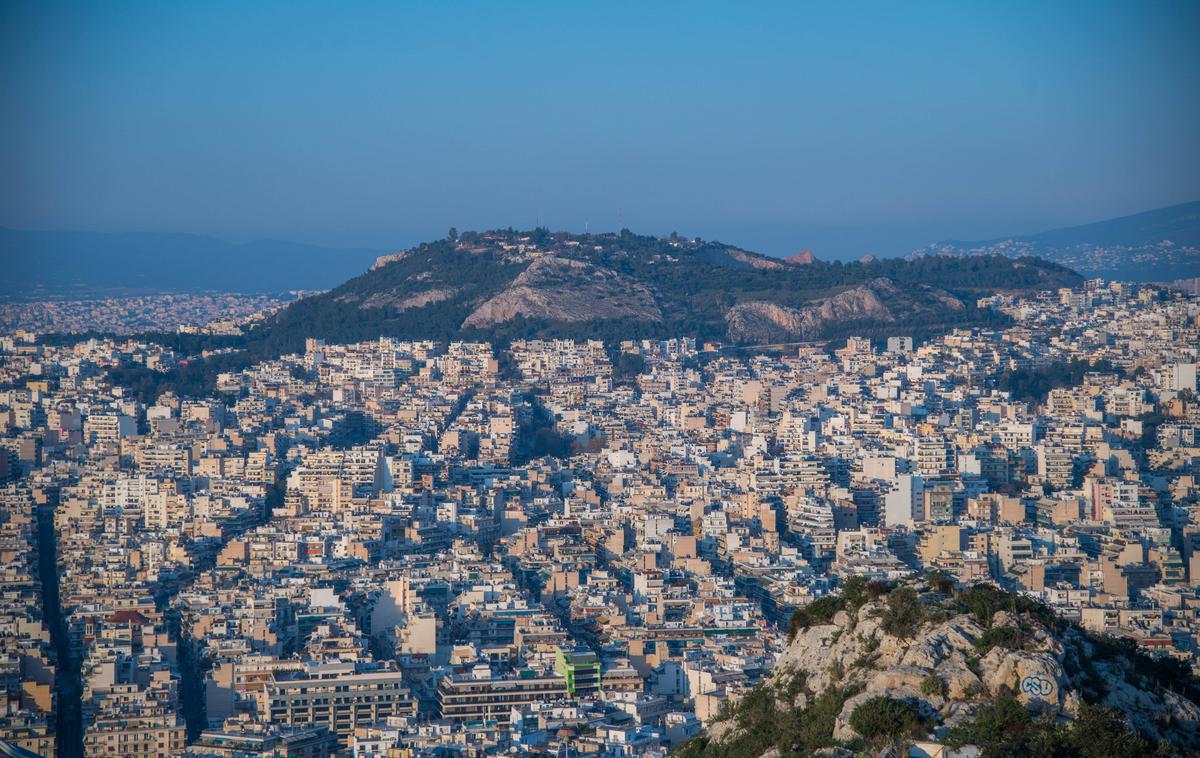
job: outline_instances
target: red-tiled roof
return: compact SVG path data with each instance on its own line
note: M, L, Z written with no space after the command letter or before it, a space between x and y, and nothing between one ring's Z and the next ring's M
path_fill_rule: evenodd
M135 610L119 610L114 613L107 619L106 623L111 624L145 624L149 621L144 615Z

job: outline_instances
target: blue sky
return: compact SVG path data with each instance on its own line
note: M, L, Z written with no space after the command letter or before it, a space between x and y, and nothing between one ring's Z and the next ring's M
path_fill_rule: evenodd
M1200 198L1200 2L613 3L43 2L0 5L0 225L49 229L188 231L236 239L275 237L330 244L396 248L458 229L499 226L610 229L701 235L781 254L811 246L818 256L895 252L940 237L979 238L1085 222Z

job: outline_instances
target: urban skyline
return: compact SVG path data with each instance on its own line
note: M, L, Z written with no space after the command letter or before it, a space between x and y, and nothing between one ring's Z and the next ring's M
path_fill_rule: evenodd
M86 3L49 1L0 7L0 570L0 754L28 758L784 758L1138 757L1200 755L1200 55L1200 6L1190 2L625 4L475 3Z

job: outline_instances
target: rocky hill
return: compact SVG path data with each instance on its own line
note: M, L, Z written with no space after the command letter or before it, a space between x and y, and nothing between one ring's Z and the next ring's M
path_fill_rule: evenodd
M980 585L954 592L948 578L934 577L929 587L869 585L855 579L838 595L824 598L797 612L790 629L794 637L768 680L707 726L705 734L683 747L683 756L767 756L799 754L881 754L907 743L936 742L954 747L978 745L985 755L1129 756L1195 754L1200 744L1199 690L1189 670L1174 661L1153 659L1114 639L1098 636L1055 618L1047 608L1027 598Z
M661 238L630 233L577 235L540 229L522 233L512 229L457 235L377 258L369 270L326 292L302 298L240 336L159 334L141 335L193 358L186 365L163 373L140 366L122 366L113 379L146 397L168 389L187 395L212 392L217 374L304 349L307 337L343 344L386 337L420 340L480 340L502 345L514 339L544 338L599 339L613 345L622 340L688 337L744 345L831 341L855 334L878 339L897 334L924 338L962 327L1007 325L1008 316L974 306L979 297L999 292L1025 292L1080 285L1082 278L1068 268L1035 258L931 256L915 260L891 259L828 263L805 255L791 261L768 257L722 243L672 236Z
M1088 276L1139 281L1168 281L1200 275L1200 201L1198 201L1089 224L1052 230L1036 234L973 242L945 241L932 244L916 254L963 255L982 255L1037 256L1060 263Z
M380 258L370 271L328 292L296 302L250 336L249 347L267 354L299 349L308 335L335 341L353 341L386 335L404 338L504 340L537 337L624 339L687 335L743 344L830 339L850 334L930 333L964 325L997 323L998 314L973 307L977 297L1000 290L1021 291L1079 284L1080 277L1066 268L1035 259L1012 260L1002 256L828 263L812 259L783 261L720 243L677 237L660 238L631 234L574 235L538 229L528 233L506 230L458 235Z

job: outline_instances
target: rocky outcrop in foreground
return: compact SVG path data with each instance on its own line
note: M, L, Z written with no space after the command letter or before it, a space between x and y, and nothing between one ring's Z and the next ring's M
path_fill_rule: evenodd
M777 663L769 681L745 698L739 708L708 726L707 734L684 748L689 755L774 755L776 750L801 754L842 746L874 753L907 741L942 740L952 744L977 744L1012 738L1013 745L985 745L985 754L1003 747L1021 755L1040 740L1060 740L1061 755L1088 754L1077 750L1081 740L1115 740L1123 744L1193 754L1200 745L1200 709L1191 675L1170 662L1155 661L1110 638L1094 636L1059 620L1030 600L986 587L968 589L951 596L928 593L923 597L907 586L884 594L879 586L869 592L860 584L846 596L822 599L794 619L795 637ZM989 731L998 719L1005 725L994 735ZM1118 754L1117 747L1093 754Z

